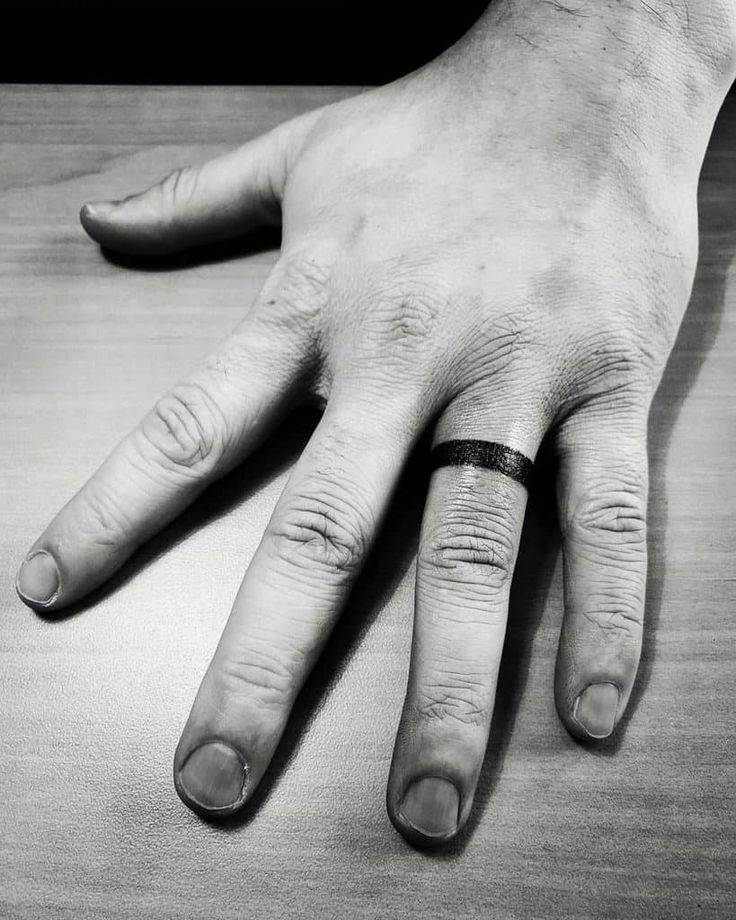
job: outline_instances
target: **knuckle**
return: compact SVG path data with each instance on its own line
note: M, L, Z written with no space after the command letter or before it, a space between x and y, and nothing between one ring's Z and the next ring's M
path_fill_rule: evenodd
M288 506L269 530L270 544L277 558L288 564L290 568L318 575L328 574L336 578L348 578L355 574L365 554L367 541L357 509L348 500L339 498L335 490L323 489L310 494L299 494L291 497Z
M426 721L457 722L467 725L482 725L489 717L492 705L489 692L483 681L476 677L460 674L445 674L442 679L428 683L422 688L416 702L418 713Z
M418 556L418 564L424 575L428 575L435 580L447 580L461 584L472 585L496 591L501 590L508 586L512 575L514 555L513 526L508 513L498 509L485 511L480 521L472 523L467 520L446 521L431 531L421 545Z
M575 346L576 352L573 362L578 372L574 383L583 395L614 393L622 398L626 393L633 397L644 396L652 391L659 359L648 343L647 337L641 335L635 323L623 319L596 328L592 334L583 337ZM639 399L635 398L634 403L639 405Z
M646 488L645 475L631 471L628 475L620 477L615 481L608 479L596 479L589 483L578 500L568 513L567 529L571 536L581 541L595 544L615 540L619 544L624 543L630 546L646 546Z
M543 344L539 329L539 317L534 315L529 306L519 306L515 309L499 314L493 311L482 327L483 335L474 335L472 340L468 342L468 349L476 365L482 368L486 374L506 369L522 361L528 363L542 360Z
M126 541L130 528L129 523L117 500L109 493L98 488L91 491L87 489L83 494L83 500L76 516L76 524L79 532L89 537L95 545L105 547L115 547Z
M391 259L378 277L359 276L351 279L355 307L370 305L368 309L360 309L358 335L353 339L354 357L369 372L393 381L400 375L402 379L424 379L433 365L442 358L446 347L445 336L440 333L450 315L448 285L434 268L415 255L406 260Z
M641 640L643 629L643 588L632 585L625 589L619 584L615 590L600 590L591 594L588 600L590 606L582 615L605 636L615 641L624 640L638 644Z
M600 340L593 352L606 371L633 376L638 375L654 357L646 347L637 331L630 323L620 323L609 329L604 329Z
M495 402L508 398L507 394L512 393L515 400L522 399L528 403L535 402L542 412L548 413L547 404L552 398L559 384L554 370L553 336L546 331L546 320L529 305L521 304L503 313L488 308L488 299L484 298L472 312L481 318L466 330L461 339L461 348L450 357L446 374L455 400L468 412L486 413L490 399Z
M207 474L213 470L225 452L226 438L224 419L213 397L199 384L188 383L179 385L158 400L140 428L141 448L147 457L152 454L163 465L179 471L188 471L196 475Z
M403 290L379 293L375 300L370 323L372 333L381 344L390 349L400 352L417 347L425 348L436 328L441 311L438 296L418 288L409 288Z
M265 307L265 316L278 326L314 334L317 323L321 318L328 300L334 254L327 248L313 245L309 248L284 255L274 270L260 298Z
M189 166L177 168L167 175L159 185L159 193L162 209L167 218L172 230L176 231L178 221L182 212L191 202L196 192L198 182L199 170Z

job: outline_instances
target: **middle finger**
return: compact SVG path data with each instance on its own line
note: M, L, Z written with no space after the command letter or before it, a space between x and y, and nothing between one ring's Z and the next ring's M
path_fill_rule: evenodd
M226 816L239 809L254 791L271 760L299 690L314 664L373 541L410 448L425 423L416 398L397 393L388 406L373 414L378 401L340 391L337 382L326 412L292 472L243 581L221 639L201 685L174 757L174 777L177 790L186 805L207 816Z

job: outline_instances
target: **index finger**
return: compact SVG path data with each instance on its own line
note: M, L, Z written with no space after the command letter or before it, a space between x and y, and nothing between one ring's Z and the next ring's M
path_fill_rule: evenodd
M305 345L284 329L276 336L272 324L264 323L260 310L255 308L238 329L195 369L163 396L135 429L127 435L86 484L56 516L32 546L17 574L16 588L22 600L35 609L59 609L75 602L108 579L141 544L172 520L214 480L224 475L259 444L286 410L296 402L299 384L303 382Z

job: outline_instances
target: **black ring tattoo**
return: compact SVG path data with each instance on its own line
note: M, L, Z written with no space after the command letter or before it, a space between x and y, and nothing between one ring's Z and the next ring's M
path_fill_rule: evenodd
M528 489L534 463L522 453L499 443L480 440L452 440L437 444L430 454L430 470L433 471L442 466L467 464L501 472Z

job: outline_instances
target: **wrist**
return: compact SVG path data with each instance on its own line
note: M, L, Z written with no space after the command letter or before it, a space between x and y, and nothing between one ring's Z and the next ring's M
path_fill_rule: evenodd
M604 4L596 0L497 0L491 4L471 32L449 53L454 66L468 72L468 85L487 88L489 104L499 106L499 97L507 87L504 109L520 115L527 107L530 143L538 127L549 138L550 119L575 135L572 143L595 158L605 143L625 165L648 172L666 169L675 183L679 176L690 186L697 177L716 115L736 74L736 4L731 0L621 0Z
M569 44L584 57L593 55L599 67L617 72L622 68L636 71L643 79L648 70L674 78L687 74L703 84L695 88L706 94L711 92L725 94L736 76L736 4L731 0L617 0L604 4L597 0L494 0L476 25L482 30L490 28L513 36L523 43L554 53Z

